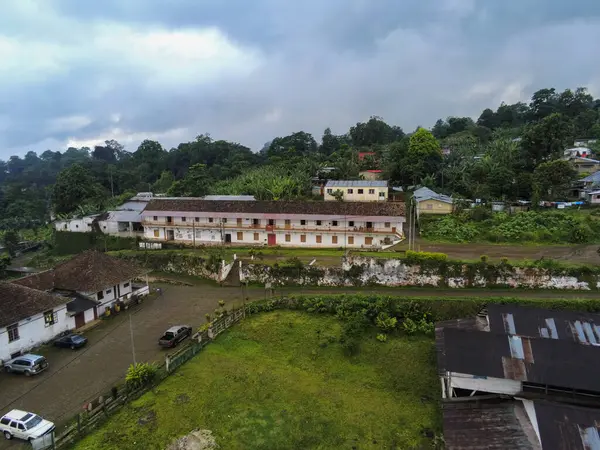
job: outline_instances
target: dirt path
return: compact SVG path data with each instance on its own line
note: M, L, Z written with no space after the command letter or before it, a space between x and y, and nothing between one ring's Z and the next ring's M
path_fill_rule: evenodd
M15 408L28 410L41 414L59 425L80 411L84 404L106 391L123 377L133 358L128 313L123 313L106 321L86 334L89 340L88 347L78 351L71 351L67 349L43 348L38 352L49 358L50 368L39 376L28 378L12 374L0 373L0 413ZM205 322L205 313L212 313L222 299L228 304L241 303L244 291L249 300L265 298L265 289L260 287L250 287L245 291L238 287L229 288L203 282L193 286L162 285L163 296L151 298L132 311L132 319L136 361L158 361L164 358L166 352L158 347L157 340L167 327L181 323L196 327ZM377 293L402 296L437 296L442 297L465 296L502 296L536 298L572 298L597 297L597 292L552 291L482 290L461 290L422 288L331 288L327 289L311 288L287 288L278 290L276 294L357 293ZM22 444L0 441L0 448L19 448Z

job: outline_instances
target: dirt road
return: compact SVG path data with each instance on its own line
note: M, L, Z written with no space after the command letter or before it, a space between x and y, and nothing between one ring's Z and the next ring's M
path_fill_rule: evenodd
M39 352L46 356L50 364L49 370L37 376L29 378L12 374L0 373L0 413L16 408L37 412L60 425L80 411L85 403L110 389L116 382L122 379L133 358L129 320L129 313L125 312L106 321L86 334L89 340L87 348L76 351L66 349L42 348ZM149 298L131 313L136 361L158 361L164 359L165 351L158 347L157 340L167 327L181 323L196 327L205 322L205 313L212 313L221 299L228 304L242 301L242 292L239 287L229 288L201 282L194 286L162 285L163 294L159 297ZM505 290L463 290L411 288L318 289L314 288L290 288L277 290L277 294L302 293L375 293L404 296L434 296L445 297L470 295L483 296L518 296L536 298L555 298L598 297L596 292L525 291ZM264 298L265 290L259 287L249 287L246 294L250 300ZM0 448L18 448L21 444L0 441Z

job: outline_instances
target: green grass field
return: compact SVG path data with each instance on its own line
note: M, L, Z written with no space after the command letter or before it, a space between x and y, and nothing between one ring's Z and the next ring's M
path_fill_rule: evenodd
M376 330L369 331L363 339L360 353L352 357L344 356L339 340L341 324L336 318L299 312L279 311L249 318L225 333L155 389L125 407L96 432L77 444L75 449L164 449L169 442L197 428L211 430L222 449L392 449L431 448L432 441L423 434L440 433L439 384L436 374L433 339L422 337L390 336L385 344L375 340Z

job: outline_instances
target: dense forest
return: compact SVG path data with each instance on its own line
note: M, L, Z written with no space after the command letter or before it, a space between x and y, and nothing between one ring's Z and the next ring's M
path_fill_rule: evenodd
M253 194L259 199L311 198L312 179L326 167L331 168L325 175L331 179L356 179L363 169L381 169L385 178L395 185L405 187L424 185L445 193L468 198L497 199L561 199L567 197L569 186L577 175L569 163L561 159L564 149L572 146L574 139L600 137L600 99L594 99L585 88L558 92L554 89L542 89L533 94L530 103L502 104L495 110L485 109L476 121L468 117L450 117L438 120L430 130L420 127L410 133L375 116L350 128L346 134L335 136L328 127L318 141L310 134L302 131L274 139L257 153L240 144L221 140L216 141L206 134L167 150L158 142L145 139L133 153L112 139L94 148L69 148L64 151L29 152L23 157L13 156L7 161L0 161L0 229L20 229L38 226L49 219L51 210L58 215L82 215L107 208L134 192L149 191L177 196L201 196L207 194ZM374 156L359 159L358 152L374 152Z

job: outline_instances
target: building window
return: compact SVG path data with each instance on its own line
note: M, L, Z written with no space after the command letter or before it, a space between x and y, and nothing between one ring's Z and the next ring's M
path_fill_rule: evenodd
M322 243L322 237L321 235L317 235L316 238L316 243Z
M186 222L186 217L181 217L181 222Z
M243 239L243 232L237 232L237 239L238 241L242 241Z
M105 299L104 298L104 293L103 291L99 291L97 294L98 301L99 300Z
M384 198L385 196L385 192L379 192L379 196L380 198Z
M19 333L18 324L14 324L7 327L8 339L9 343L20 339Z
M349 221L348 224L348 226L353 227L354 227L354 221Z
M338 226L338 221L332 221L332 226Z
M200 218L199 217L195 217L195 222L199 222L200 220Z
M358 189L358 194L363 194L364 192L364 190L362 189Z
M79 225L76 225L76 228L79 228Z
M106 292L106 294L110 294L111 293L111 289L107 289Z
M331 195L333 191L331 188L328 188L327 191L327 193Z
M426 209L428 210L432 210L433 208L433 204L429 203L427 204L426 205Z
M126 288L130 286L130 283L128 282L126 283L125 284L124 282L123 287Z
M348 194L353 194L353 190L354 189L350 188L347 190Z
M291 225L291 221L290 219L286 219L285 222L285 226L289 226Z
M285 237L285 242L291 242L291 236L290 234L286 234Z
M260 225L260 219L253 219L253 225L258 226L256 225Z
M214 221L214 219L212 218L208 218L208 222L211 223L215 222Z
M57 312L56 314L53 310L49 310L44 313L44 318L45 326L50 326L56 324L58 321Z
M369 189L369 194L375 194L375 189Z
M222 218L221 221L222 223L226 224L227 222L227 218Z
M255 233L253 234L254 240L254 241L258 241L259 239L259 233Z
M153 221L158 221L158 216L153 216Z
M354 238L353 236L349 236L348 239L348 243L349 245L353 245L354 243Z
M160 230L156 229L152 232L154 233L154 237L157 237L158 239L159 235L159 231Z
M275 224L275 220L273 219L268 219L268 225L270 226L274 226Z
M365 245L372 245L373 239L372 237L365 237Z
M385 222L384 225L385 228L389 228L391 227L391 223L389 222Z
M236 221L237 226L242 226L242 218L237 218Z
M300 235L300 241L303 243L307 242L306 241L306 235Z
M336 236L332 236L332 244L337 244L338 242L338 237Z
M322 225L322 221L321 220L317 220L315 221L316 225L316 226L320 226Z
M302 226L305 226L306 224L306 220L302 220L300 221Z

